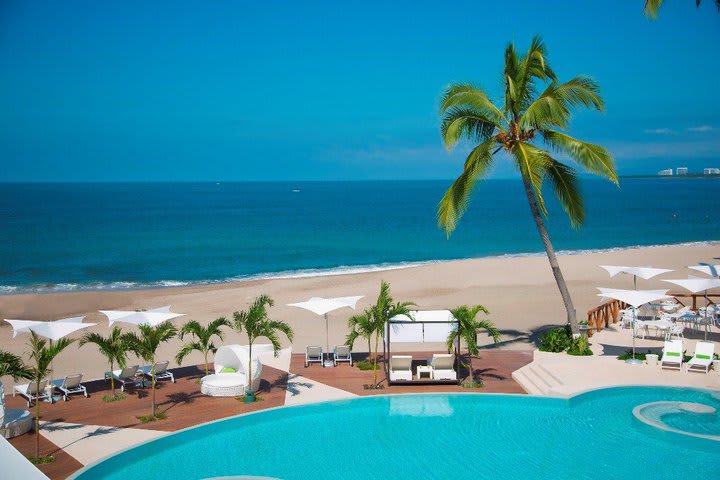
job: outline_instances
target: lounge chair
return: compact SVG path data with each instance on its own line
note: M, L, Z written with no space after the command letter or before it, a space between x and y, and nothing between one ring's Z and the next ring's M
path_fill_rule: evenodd
M139 382L138 375L139 366L135 365L126 367L121 370L116 370L112 372L113 378L121 384L121 391L125 391L126 385L135 385Z
M322 347L316 346L307 346L306 349L305 363L305 367L308 367L312 363L319 363L324 366L324 362L323 351Z
M688 372L692 370L697 371L703 371L704 373L708 373L713 361L714 353L714 344L709 342L702 342L698 341L696 345L695 354L687 363L687 370Z
M400 355L394 355L390 357L389 372L389 381L412 381L412 356Z
M174 374L167 369L170 361L160 361L155 363L154 368L154 381L156 382L163 379L168 379L175 383ZM139 369L142 374L147 376L153 381L153 374L151 366L144 366Z
M455 358L453 354L434 354L429 365L433 367L432 374L432 380L457 380L457 373L454 369Z
M352 356L349 346L345 345L339 345L334 348L333 355L333 362L336 367L339 362L348 362L352 367L353 363Z
M63 394L64 401L67 401L68 396L72 394L82 393L84 397L88 397L86 387L81 384L83 374L74 374L72 375L68 375L57 387Z
M17 385L13 386L13 397L17 393L26 398L28 408L30 407L33 401L37 401L43 399L49 399L52 403L52 394L47 392L46 388L48 383L48 380L42 380L39 384L32 382L27 384Z
M668 368L680 370L682 369L683 357L683 346L681 340L673 340L671 341L665 341L662 357L660 364L661 368Z

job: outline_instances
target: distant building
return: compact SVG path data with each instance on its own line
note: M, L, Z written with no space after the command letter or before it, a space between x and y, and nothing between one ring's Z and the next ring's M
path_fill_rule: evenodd
M672 176L673 174L673 170L671 169L665 169L658 172L659 177L660 176Z
M676 170L676 175L687 175L688 173L688 168L686 167L678 167Z
M703 172L704 175L720 175L720 168L705 168Z

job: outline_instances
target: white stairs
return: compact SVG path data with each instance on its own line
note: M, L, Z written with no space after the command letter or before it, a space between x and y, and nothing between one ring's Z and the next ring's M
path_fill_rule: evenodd
M567 395L562 391L563 384L559 378L550 371L544 364L540 358L536 355L534 361L517 370L512 373L512 378L524 388L528 394L535 395L563 397Z

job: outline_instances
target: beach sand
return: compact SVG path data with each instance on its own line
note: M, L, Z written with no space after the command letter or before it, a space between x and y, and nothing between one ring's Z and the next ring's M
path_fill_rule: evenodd
M98 322L91 330L104 334L108 333L107 318L96 312L100 309L128 309L152 308L170 304L173 311L189 314L173 321L178 327L189 318L205 322L247 307L258 294L268 294L276 301L269 316L288 322L295 330L294 352L302 352L307 344L325 345L325 323L322 317L285 304L305 300L312 296L335 296L366 295L358 304L358 311L376 299L381 278L389 282L395 300L414 301L420 309L443 309L465 304L482 304L491 311L490 319L504 332L500 348L531 349L539 331L550 325L562 325L566 320L564 308L546 257L540 255L527 257L471 259L430 264L403 269L343 275L249 281L218 285L132 291L78 292L51 294L24 294L0 296L0 318L48 320L77 315L89 315L85 322ZM632 288L632 277L622 275L612 279L598 264L650 265L681 270L661 278L686 278L690 272L684 266L711 261L720 255L720 243L706 244L656 247L561 255L559 260L573 297L579 321L587 318L587 310L601 303L595 287ZM80 371L88 378L99 378L108 367L92 345L80 348L73 344L55 360L56 377ZM346 323L353 311L346 309L330 313L330 346L342 343L347 332ZM3 322L0 328L0 348L19 354L26 352L27 334L13 339L10 326ZM181 343L176 339L160 349L159 358L173 359ZM638 288L670 288L669 284L657 280L639 281ZM244 342L245 336L229 330L223 343ZM184 364L201 363L200 354L187 357ZM358 352L366 350L362 341L355 345ZM134 329L130 325L119 324L125 329ZM4 379L6 387L10 385L9 379Z

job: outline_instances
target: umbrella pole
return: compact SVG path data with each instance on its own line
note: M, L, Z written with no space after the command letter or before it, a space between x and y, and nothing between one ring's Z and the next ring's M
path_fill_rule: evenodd
M329 328L328 315L326 312L324 315L326 322L326 355L327 353L329 359ZM325 361L323 358L323 362Z
M632 334L632 357L626 360L626 363L631 364L640 364L643 362L640 360L635 358L635 347L636 325L636 309L637 308L633 307L633 311Z
M707 337L708 329L709 325L708 324L707 314L708 306L708 301L707 290L705 290L705 300L704 321L704 327L705 333L704 340L707 341Z

